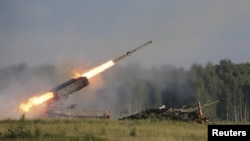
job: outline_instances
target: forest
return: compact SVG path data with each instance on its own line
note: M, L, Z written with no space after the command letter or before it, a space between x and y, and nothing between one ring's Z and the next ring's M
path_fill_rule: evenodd
M233 64L230 59L220 60L219 64L208 63L204 66L197 64L192 65L188 71L183 68L177 68L173 66L163 66L159 68L155 68L148 70L146 70L137 65L132 66L120 69L116 74L116 78L117 78L124 83L116 88L116 92L119 96L119 98L130 101L130 107L137 107L133 109L147 109L164 104L168 107L176 107L186 105L191 105L196 106L198 100L203 104L212 102L218 100L222 101L214 106L210 106L206 112L212 120L224 120L236 122L246 121L250 121L250 63ZM116 100L124 104L121 100ZM102 92L100 95L105 96ZM129 76L127 73L130 71ZM130 99L126 97L132 97Z

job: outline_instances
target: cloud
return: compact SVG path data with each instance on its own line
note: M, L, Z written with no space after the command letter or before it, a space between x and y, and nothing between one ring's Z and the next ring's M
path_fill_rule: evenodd
M234 47L228 48L227 45L246 46L249 39L249 32L248 27L250 20L248 19L250 12L247 7L250 1L180 1L176 2L168 1L158 1L154 2L150 1L123 2L107 1L101 5L95 2L79 2L74 3L63 1L51 3L47 1L39 2L33 2L28 5L21 3L9 3L5 4L7 8L2 9L0 17L4 21L0 25L1 28L0 33L1 40L0 51L0 65L14 64L21 62L26 62L30 64L55 63L62 58L67 59L72 59L79 58L94 63L101 63L133 48L149 40L153 40L153 44L141 53L140 52L128 61L125 59L123 64L130 62L139 62L146 66L157 66L167 64L188 67L195 62L203 64L210 61L217 62L221 59L229 57L239 63L242 59L237 54L230 56L214 53L226 51L229 52L242 52L247 50Z

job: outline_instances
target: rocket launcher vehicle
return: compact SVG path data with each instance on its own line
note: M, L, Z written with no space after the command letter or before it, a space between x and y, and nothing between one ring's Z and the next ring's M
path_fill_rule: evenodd
M77 74L77 76L63 83L52 89L48 92L39 96L34 96L32 97L25 103L22 102L19 107L22 111L27 112L29 112L32 107L38 105L39 105L45 102L52 102L59 101L67 99L69 95L73 94L73 93L78 91L89 85L89 79L113 66L114 64L132 54L138 50L152 43L152 41L149 41L144 44L130 51L129 51L113 60L108 61L105 63L90 70L89 71L82 74Z
M55 96L54 99L57 100L63 100L67 99L69 95L74 93L89 85L88 77L84 76L81 76L77 78L73 78L58 86L51 90L51 92L53 92ZM129 56L138 50L152 43L152 41L149 41L144 44L130 51L129 51L113 60L112 62L115 63Z

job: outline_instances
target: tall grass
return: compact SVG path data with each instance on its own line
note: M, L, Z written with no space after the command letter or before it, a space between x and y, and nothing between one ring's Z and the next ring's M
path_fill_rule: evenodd
M136 141L140 140L147 141L207 141L207 126L202 124L182 122L166 120L120 120L98 119L35 119L29 120L24 117L19 120L14 120L8 119L0 121L0 140L16 140L20 141L37 140L43 140L50 141L54 140L77 141Z

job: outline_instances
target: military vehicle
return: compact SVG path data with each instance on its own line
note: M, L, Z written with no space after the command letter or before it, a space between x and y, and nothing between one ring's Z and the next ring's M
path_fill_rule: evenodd
M63 101L61 100L66 100L69 96L89 85L89 81L88 80L92 76L84 75L77 78L73 78L59 85L51 90L51 91L54 95L53 99L52 99L47 102L48 106L46 112L48 116L48 117L57 118L110 118L112 113L108 112L98 111L87 110L83 108L75 106L74 104L68 107L54 107L54 103L61 102ZM149 41L132 50L128 51L115 59L111 62L115 63L125 58L134 53L138 50L152 43L152 41ZM96 69L94 69L95 73Z
M120 118L119 120L130 119L166 119L184 121L193 121L201 123L208 123L209 119L209 117L204 115L203 110L205 108L209 106L217 103L221 101L222 100L217 100L210 103L203 105L199 104L201 103L199 101L197 107L193 107L183 106L175 108L165 108L165 106L162 106L157 109L148 109L136 114L125 117Z

